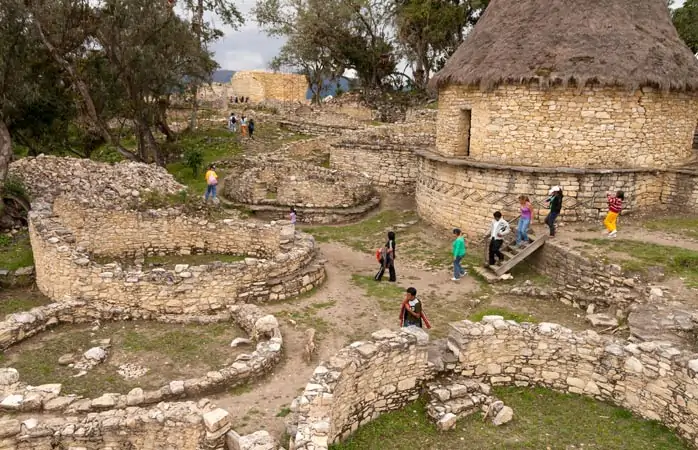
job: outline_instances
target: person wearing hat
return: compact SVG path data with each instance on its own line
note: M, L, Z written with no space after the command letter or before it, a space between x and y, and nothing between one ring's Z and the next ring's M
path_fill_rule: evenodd
M428 329L432 327L422 309L422 305L420 300L416 298L417 291L413 286L406 289L405 296L401 305L400 320L400 327L408 327L413 326L421 328L424 326Z
M216 191L218 180L218 176L215 171L215 165L211 164L208 169L205 175L205 178L207 182L207 187L205 195L205 201L208 201L209 195L216 201Z
M555 186L550 189L549 193L550 197L545 201L549 204L550 211L545 220L545 224L549 227L551 237L555 237L555 221L561 212L563 195L562 190L560 186Z

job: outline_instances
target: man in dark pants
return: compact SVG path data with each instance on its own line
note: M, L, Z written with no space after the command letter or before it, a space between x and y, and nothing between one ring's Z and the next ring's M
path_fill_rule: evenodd
M550 232L550 236L553 237L555 236L555 220L559 215L561 211L562 205L563 194L560 186L554 186L550 192L551 196L545 201L549 203L550 211L545 220L546 225L548 225Z
M500 250L503 243L503 239L510 231L509 223L503 219L500 211L496 211L493 216L494 218L492 222L491 237L489 248L489 260L488 262L490 266L495 264L495 256L497 257L500 263L503 261L504 257Z

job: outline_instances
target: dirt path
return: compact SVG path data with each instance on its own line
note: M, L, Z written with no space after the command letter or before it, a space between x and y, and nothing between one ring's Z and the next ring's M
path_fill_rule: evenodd
M268 377L250 387L249 392L220 394L213 399L219 406L228 410L234 418L234 427L239 432L250 432L263 428L278 436L282 435L285 429L283 417L284 410L302 390L319 361L327 359L349 343L364 338L370 338L370 334L382 328L397 328L401 297L394 298L394 308L386 308L386 300L367 296L364 288L357 286L352 280L352 275L374 275L376 264L372 256L355 251L341 244L328 243L321 245L322 257L326 259L327 282L310 297L269 306L265 309L276 315L280 322L284 340L285 358ZM435 272L423 272L408 265L401 266L398 261L398 287L414 286L425 303L425 311L430 312L430 300L438 301L439 307L459 310L464 317L471 308L468 297L479 290L479 285L474 279L466 278L456 283L449 281L447 270ZM319 331L318 354L310 364L303 361L303 333L307 326L314 326ZM449 324L436 320L432 332L443 332Z

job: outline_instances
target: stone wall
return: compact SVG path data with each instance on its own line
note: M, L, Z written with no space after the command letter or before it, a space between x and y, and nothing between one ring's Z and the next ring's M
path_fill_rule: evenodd
M295 161L262 159L248 162L248 168L239 172L232 172L225 178L223 196L252 210L256 215L274 219L287 219L291 205L297 208L297 220L302 223L326 223L341 222L361 217L379 204L379 199L368 180L359 176Z
M673 166L688 159L691 154L693 135L698 115L698 103L694 94L684 93L659 93L647 87L632 93L606 88L589 88L578 94L574 88L557 87L546 90L520 85L499 87L488 93L472 87L452 86L442 89L439 94L439 118L437 126L437 152L446 157L469 157L477 161L505 164L551 167L635 167L656 168ZM470 110L470 127L465 114L464 109ZM467 141L468 127L470 131L469 152Z
M518 324L512 321L505 321L499 316L488 316L480 323L465 321L451 324L452 330L447 343L460 360L459 374L496 385L542 386L559 391L585 395L622 406L647 419L660 421L694 445L698 445L698 360L696 355L683 352L666 344L653 342L633 343L618 340L589 331L577 333L555 324Z
M234 74L231 83L233 95L249 97L251 102L259 102L265 100L292 101L305 101L308 85L306 78L302 75L286 73L278 73L259 71L241 71Z
M519 215L518 196L522 194L528 195L534 206L534 220L542 221L548 213L545 202L551 185L561 185L564 193L561 221L599 220L607 211L606 191L625 190L624 212L629 213L661 210L665 209L692 212L698 211L698 175L688 171L669 170L619 169L615 170L558 168L550 169L480 163L468 160L445 158L429 151L419 150L419 173L417 177L416 200L419 215L435 225L448 228L460 227L467 231L471 238L478 237L487 230L494 211L500 210L508 220Z
M63 394L61 384L47 384L39 386L31 386L21 381L22 375L12 368L0 369L0 411L42 412L74 414L140 406L209 393L260 379L272 370L280 360L283 341L275 316L266 315L254 305L233 305L213 318L192 316L179 321L195 322L199 321L210 322L232 321L242 328L251 338L257 341L255 350L249 354L241 355L231 364L193 378L171 381L158 389L148 390L136 388L127 393L107 393L92 399ZM33 335L62 323L82 323L96 320L122 320L149 313L135 308L127 312L122 308L116 308L90 303L71 301L64 301L35 308L29 311L9 315L0 325L0 347L4 349ZM167 321L171 319L165 316L156 318Z
M428 336L421 330L403 330L397 332L382 330L374 333L371 341L357 342L343 349L335 356L316 368L302 395L292 403L292 409L298 416L298 428L291 440L291 448L298 450L314 450L327 449L329 444L345 438L359 427L375 419L382 413L398 409L418 398L423 381L431 377L432 373L427 364L427 346Z
M65 296L125 307L139 307L154 313L177 314L211 313L221 310L224 306L240 302L264 302L286 299L310 290L324 280L324 266L315 260L316 246L311 236L295 231L289 223L257 225L230 219L210 222L199 218L187 217L177 210L140 212L92 208L80 209L76 202L59 198L52 209L35 204L30 216L30 234L35 261L37 286L48 297L60 302ZM93 255L118 258L132 256L137 259L149 254L186 254L200 250L211 252L256 255L239 262L205 264L196 266L178 265L171 269L163 268L145 269L140 265L131 266L121 262L99 263Z
M419 161L414 151L434 146L433 123L427 121L418 124L414 123L373 127L346 134L331 144L330 155L330 166L335 169L358 172L369 178L373 184L385 189L406 192L413 192L417 182Z
M355 124L339 123L344 121L342 120L335 123L325 123L314 122L300 118L295 119L286 119L278 121L280 128L281 128L292 132L315 136L339 136L346 132L360 129L361 127Z

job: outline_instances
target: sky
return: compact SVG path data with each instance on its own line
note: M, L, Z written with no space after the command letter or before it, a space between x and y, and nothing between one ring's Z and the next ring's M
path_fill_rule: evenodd
M237 0L236 4L246 19L246 23L236 31L223 24L215 15L207 17L216 27L224 32L224 36L210 46L221 69L238 71L242 70L267 69L272 58L277 55L284 42L283 39L269 37L261 31L252 17L251 12L255 4L255 0ZM685 0L674 0L673 4L674 8L682 6Z

